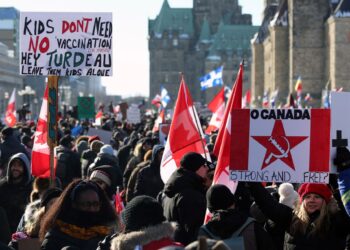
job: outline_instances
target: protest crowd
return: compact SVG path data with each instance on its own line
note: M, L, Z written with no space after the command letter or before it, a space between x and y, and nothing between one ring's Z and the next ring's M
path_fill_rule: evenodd
M13 128L5 126L1 129L0 158L1 181L0 186L0 249L26 249L20 246L24 241L30 241L40 249L56 250L67 249L146 249L263 249L267 250L280 249L350 249L350 211L346 211L346 199L341 199L339 189L349 191L350 163L350 152L344 147L339 147L334 162L338 168L339 176L332 174L330 178L330 184L305 183L300 185L250 182L239 182L234 195L226 185L212 184L217 158L212 151L217 134L213 133L207 137L207 144L213 163L207 161L202 155L195 152L185 153L181 158L180 167L172 173L167 182L163 183L160 172L160 167L164 146L160 144L157 132L151 132L155 118L150 116L144 118L141 123L135 125L116 121L112 116L106 115L102 123L102 128L113 135L109 142L103 142L98 135L86 135L85 132L91 129L91 124L85 121L78 125L82 128L76 134L77 121L69 117L63 117L59 122L58 138L60 143L56 148L56 177L52 184L48 178L36 177L31 176L31 152L36 124L32 122L18 124ZM212 214L206 219L206 209Z

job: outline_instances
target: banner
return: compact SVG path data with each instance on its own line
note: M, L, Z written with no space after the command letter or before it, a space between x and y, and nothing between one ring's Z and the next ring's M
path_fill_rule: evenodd
M91 119L95 118L95 98L93 97L78 97L77 105L78 107L78 119Z
M236 110L231 111L231 133L230 176L231 180L257 182L281 182L304 183L327 183L329 178L330 144L330 111L323 109L250 109Z
M64 13L54 12L21 12L20 19L20 53L19 57L20 63L20 75L46 75L69 76L112 76L112 13L74 13L68 12Z

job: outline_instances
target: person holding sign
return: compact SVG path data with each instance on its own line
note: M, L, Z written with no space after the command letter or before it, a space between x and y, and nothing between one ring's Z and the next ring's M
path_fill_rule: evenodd
M279 229L285 231L284 245L284 249L295 249L322 250L337 249L341 250L345 249L345 243L347 235L350 231L350 219L346 214L343 205L338 201L339 207L334 205L334 198L331 196L337 197L326 184L305 183L301 185L298 191L300 198L298 206L294 209L279 203L267 191L260 183L249 183L251 192L257 204L265 215L274 222Z

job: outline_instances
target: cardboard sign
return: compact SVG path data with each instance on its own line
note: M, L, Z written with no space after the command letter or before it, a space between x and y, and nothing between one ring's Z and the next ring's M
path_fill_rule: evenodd
M130 123L136 124L141 122L141 115L140 110L137 106L137 105L132 104L127 110L127 121Z
M20 63L20 75L46 75L69 76L112 76L112 13L65 13L47 12L21 12L20 19L20 53L19 57Z
M81 119L91 119L95 118L95 98L93 97L78 97L78 118Z
M233 110L231 114L231 136L232 136L230 148L230 179L237 181L264 182L320 183L327 183L329 178L330 136L330 110L320 109L269 109L244 109L240 110Z
M336 146L344 146L348 147L349 143L348 141L350 137L350 117L347 115L349 111L350 101L350 92L331 92L331 141L330 145L331 147L330 151L331 157L330 155L331 173L336 173L337 172L336 168L333 163L333 159L335 158L336 154Z

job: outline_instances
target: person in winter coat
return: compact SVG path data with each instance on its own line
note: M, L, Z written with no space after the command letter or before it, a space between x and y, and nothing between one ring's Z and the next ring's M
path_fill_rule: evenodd
M7 174L4 178L0 180L0 206L5 210L10 227L12 233L16 231L17 226L25 210L26 205L29 201L30 194L32 190L32 177L30 173L30 163L27 157L24 153L17 153L11 157L8 163Z
M143 195L147 195L156 198L160 191L164 189L164 184L161 178L160 173L160 165L164 150L164 146L160 145L155 145L152 151L152 160L149 166L145 167L146 168L141 169L137 177L135 185L134 196Z
M286 232L284 240L284 249L330 250L328 249L339 250L345 248L345 240L350 228L350 220L347 216L342 205L339 208L334 206L331 201L332 197L332 192L328 186L324 184L305 183L301 185L298 191L300 199L297 209L293 209L276 201L260 183L250 183L250 190L256 202L264 214L270 219L282 230Z
M164 209L164 214L167 220L173 222L177 222L174 239L186 245L197 239L198 230L203 223L206 209L206 201L205 192L206 192L204 184L208 170L206 160L198 153L191 152L184 155L180 163L182 166L173 173L165 185L163 192L162 197L157 197L162 200L162 204Z
M115 211L103 190L95 183L91 181L76 180L69 184L62 194L54 203L48 211L41 225L39 236L42 242L41 249L54 250L60 250L64 247L70 246L86 250L96 250L98 242L111 233L117 221L117 217Z
M137 197L136 197L129 202L122 213L122 220L124 224L124 231L112 240L111 250L131 250L138 249L137 246L144 250L153 250L171 246L181 246L181 244L173 241L172 236L174 232L174 226L168 222L165 222L165 218L163 214L163 208L154 198L142 195Z
M2 177L6 176L8 163L9 160L14 154L21 153L25 154L28 159L30 159L30 156L29 156L27 151L23 145L22 145L20 140L15 134L15 132L13 128L9 127L5 127L1 132L2 140L0 144L0 177Z
M144 159L144 161L138 164L136 168L133 171L129 179L127 187L125 189L125 201L128 202L133 198L134 198L135 185L138 177L138 175L141 170L142 169L150 165L151 160L152 156L152 150L150 150L145 154Z
M89 148L85 150L84 150L81 156L81 175L84 180L88 175L88 171L89 167L94 161L101 148L104 144L100 141L98 136L93 136L88 140L88 144Z
M114 156L113 152L113 148L109 145L108 144L101 147L100 151L94 161L89 167L88 174L89 177L93 171L98 167L106 165L112 166L113 168L114 174L114 184L113 182L114 188L118 186L122 188L123 184L123 179L121 171L119 167L117 158Z
M133 170L136 168L137 164L139 164L143 160L145 153L153 147L153 143L152 139L148 138L142 138L138 143L135 148L134 151L134 155L130 158L123 174L123 183L125 187L127 186L128 182Z
M55 148L55 155L57 158L56 175L60 180L64 189L73 179L77 178L81 178L81 171L80 160L78 154L72 150L74 146L74 139L70 135L66 135L60 139L60 145Z
M224 185L217 184L210 187L206 193L207 205L209 211L213 214L208 223L200 228L199 235L214 239L222 239L220 240L230 239L235 232L240 232L237 237L243 237L244 249L249 250L273 250L274 248L273 243L267 232L263 228L262 226L244 212L239 210L236 206L237 200L238 200L236 196L232 194L228 187Z

